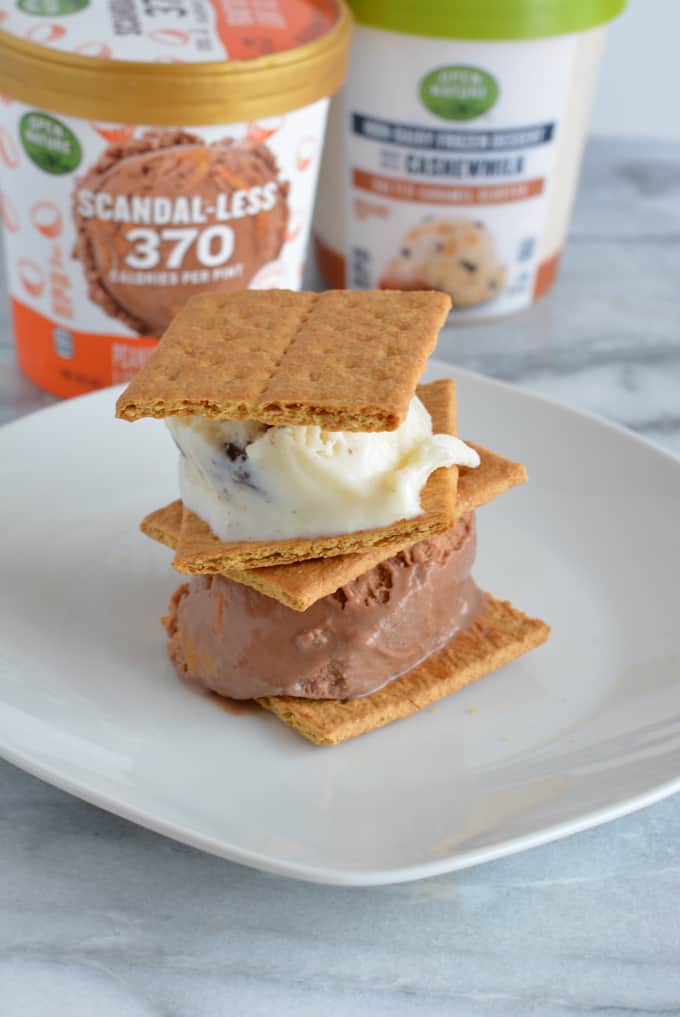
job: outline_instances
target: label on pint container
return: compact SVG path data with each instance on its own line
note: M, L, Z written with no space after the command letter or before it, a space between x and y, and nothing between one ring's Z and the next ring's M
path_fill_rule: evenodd
M63 52L105 59L147 62L194 63L229 60L247 60L288 50L314 40L329 31L337 21L339 11L330 0L212 0L0 0L0 21L2 29L29 42Z
M192 295L201 291L275 287L299 289L328 102L323 99L309 106L256 122L205 127L163 128L91 122L30 108L15 100L0 104L0 215L6 236L7 263L20 366L34 381L63 396L128 379L141 365L173 317Z
M471 42L421 38L359 26L354 37L351 70L344 94L347 193L345 255L347 285L353 288L438 289L450 293L456 310L471 317L512 311L529 304L540 290L547 263L542 245L555 176L555 164L577 40L569 35L522 42Z
M0 0L0 220L3 224L19 366L35 383L63 397L126 380L141 366L176 313L194 295L205 291L300 287L330 93L343 81L349 27L344 7L335 0Z

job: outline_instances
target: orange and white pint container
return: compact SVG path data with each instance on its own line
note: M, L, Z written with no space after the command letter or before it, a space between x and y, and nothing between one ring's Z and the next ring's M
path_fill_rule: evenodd
M320 181L314 229L319 266L329 284L354 288L440 289L452 295L455 319L489 318L527 307L552 285L566 235L607 24L625 5L619 0L349 0L356 22L347 84L332 104Z
M329 98L344 81L351 19L340 0L0 0L0 203L19 365L30 379L60 397L126 380L139 368L178 309L196 292L208 289L299 288L311 218Z

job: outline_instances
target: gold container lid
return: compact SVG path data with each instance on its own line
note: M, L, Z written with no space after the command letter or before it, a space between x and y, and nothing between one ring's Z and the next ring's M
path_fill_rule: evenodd
M0 0L0 93L44 110L101 122L178 126L195 126L248 121L290 112L334 93L343 83L346 73L352 20L343 0L202 0L198 3L149 1L139 13L137 4L103 0L19 0L10 4Z

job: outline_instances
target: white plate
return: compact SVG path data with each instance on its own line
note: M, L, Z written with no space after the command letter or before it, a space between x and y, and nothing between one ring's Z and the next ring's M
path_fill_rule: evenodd
M319 882L366 885L413 879L471 865L572 833L643 806L680 788L680 462L619 428L457 369L461 434L526 462L531 482L479 512L480 548L476 576L484 587L551 622L554 635L545 647L421 714L330 750L309 745L269 714L232 716L178 684L167 658L159 618L178 579L171 569L169 551L140 536L136 526L145 512L175 497L175 451L161 424L149 420L131 425L113 419L113 389L46 409L0 430L3 481L0 509L0 753L15 764L89 801L181 841L258 868ZM440 363L429 370L432 377L454 370Z

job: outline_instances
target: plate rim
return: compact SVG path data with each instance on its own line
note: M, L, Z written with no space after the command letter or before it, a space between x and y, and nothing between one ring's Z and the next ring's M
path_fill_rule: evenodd
M58 768L48 766L5 744L0 728L0 757L20 769L69 794L149 830L215 856L262 871L316 884L346 886L376 886L415 881L457 871L502 858L549 843L633 813L663 800L680 791L680 774L634 795L623 794L620 800L582 812L578 815L496 843L405 866L370 869L349 867L345 869L317 864L294 862L261 853L202 834L154 815L114 795L103 792L85 780L73 777ZM431 358L427 367L451 372L454 376L506 391L543 406L573 415L639 446L669 462L675 468L680 468L680 456L622 425L590 411L532 392L524 387L485 375L438 358ZM126 386L118 385L98 390L44 407L0 425L0 446L7 433L25 425L34 418L61 412L72 405L79 405L85 400L113 399Z
M315 884L350 887L381 886L412 882L474 867L554 842L644 809L665 799L680 791L680 775L637 795L622 798L618 803L598 807L573 818L481 848L473 849L431 861L400 867L377 869L343 869L287 861L232 845L152 816L137 808L88 786L86 782L75 780L23 757L22 753L8 750L0 744L0 757L25 772L75 797L143 828L214 856L264 872Z

